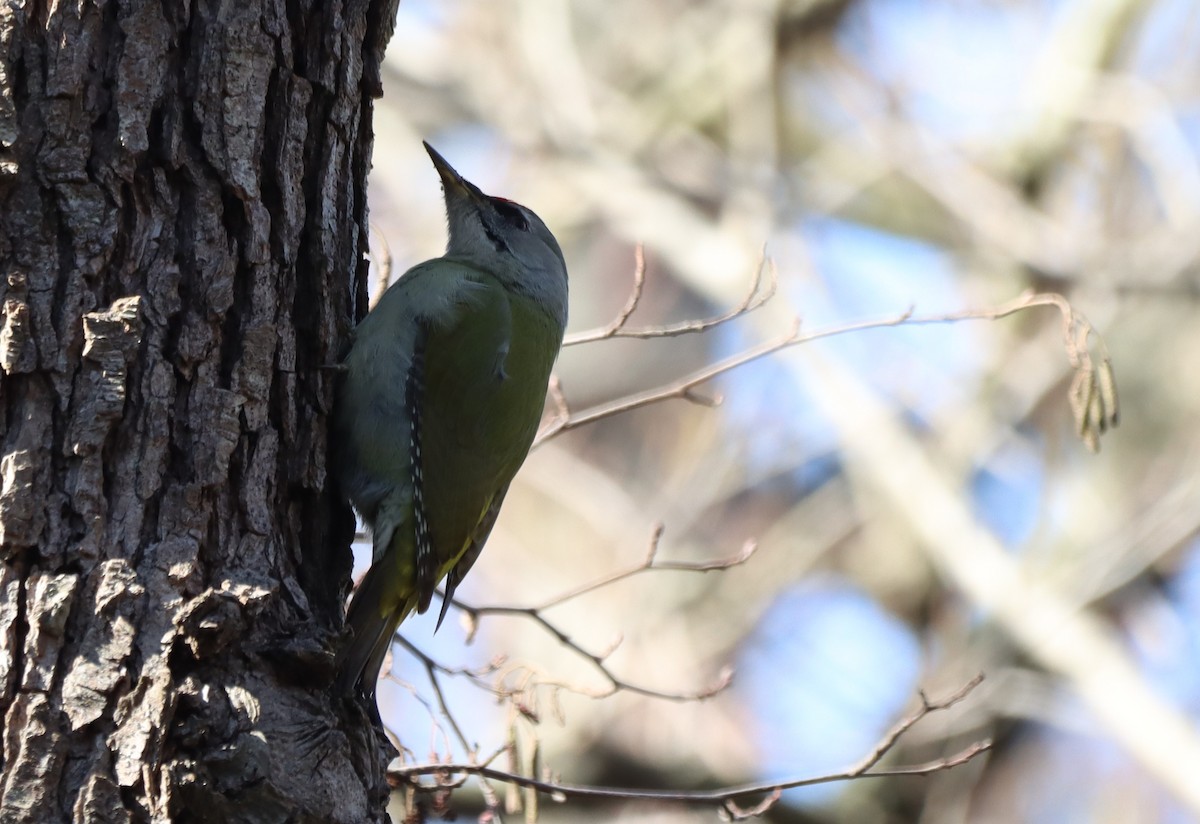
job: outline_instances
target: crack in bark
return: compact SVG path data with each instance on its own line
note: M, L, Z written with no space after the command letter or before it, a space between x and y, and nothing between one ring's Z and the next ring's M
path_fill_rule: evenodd
M362 294L366 237L365 175L371 152L369 103L390 25L395 2L356 2L344 6L259 0L235 4L97 0L87 4L0 5L0 400L0 658L3 776L0 780L0 821L200 820L382 821L384 751L352 709L330 702L330 647L348 571L350 519L325 485L325 422L333 377L319 367L333 362L353 319L351 289Z

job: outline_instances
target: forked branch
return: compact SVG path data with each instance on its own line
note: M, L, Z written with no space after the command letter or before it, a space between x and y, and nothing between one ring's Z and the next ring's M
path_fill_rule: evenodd
M500 615L518 616L532 621L572 652L586 660L608 684L599 690L557 681L542 681L543 685L567 690L592 697L601 698L623 691L671 701L687 701L704 700L723 690L732 681L732 671L722 671L714 683L695 691L679 692L659 690L625 680L608 668L607 660L616 647L598 653L588 650L545 616L545 611L571 600L646 572L676 571L700 573L723 570L743 564L753 556L757 545L748 541L736 555L711 561L697 562L658 560L657 555L664 527L658 523L653 529L646 556L638 563L555 596L536 606L501 605L473 606L456 599L451 603L467 615L473 626L481 617Z
M796 318L789 332L666 384L579 411L572 410L560 385L555 381L551 385L552 416L537 437L535 446L564 432L635 409L671 399L681 399L708 404L719 402L697 393L699 386L752 362L792 347L821 339L865 330L897 326L952 323L970 320L997 320L1034 307L1053 306L1062 316L1064 348L1075 374L1071 387L1069 400L1076 420L1078 434L1090 450L1098 450L1100 435L1119 422L1118 398L1111 362L1103 343L1099 341L1101 352L1098 362L1090 354L1088 342L1095 329L1061 295L1028 291L1007 303L994 307L939 314L917 315L912 308L889 317L842 324L808 333L802 332L800 320Z
M779 799L784 790L813 785L868 778L927 775L964 764L991 748L990 739L979 740L949 756L921 763L876 769L879 763L897 744L905 733L926 716L947 709L961 701L982 682L984 676L978 675L947 697L932 702L921 692L921 705L887 732L864 758L846 769L823 775L727 787L715 790L693 791L657 789L635 789L572 784L526 776L473 763L432 763L408 765L389 770L389 780L396 786L416 787L425 792L437 792L462 785L464 776L475 776L499 781L534 790L560 802L573 798L670 802L715 808L731 820L742 820L763 814ZM432 777L434 782L421 782L422 777Z
M616 338L648 339L670 337L703 332L749 314L767 303L775 296L778 285L778 272L774 262L763 254L759 259L748 289L741 301L727 312L710 318L691 320L678 323L629 329L626 325L638 307L643 296L646 279L646 265L643 246L639 243L635 248L634 282L628 300L612 322L601 328L569 335L563 340L564 347ZM764 268L769 278L764 288L763 277Z

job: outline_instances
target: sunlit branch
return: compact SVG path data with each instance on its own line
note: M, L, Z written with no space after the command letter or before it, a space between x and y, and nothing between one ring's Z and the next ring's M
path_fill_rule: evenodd
M1061 295L1027 292L1009 302L996 307L937 314L915 315L913 308L886 318L849 323L803 334L798 318L790 331L669 383L580 411L572 411L559 384L551 387L555 411L536 439L535 446L564 432L635 409L671 399L683 399L695 402L716 402L711 399L700 400L694 392L698 386L755 361L792 347L825 338L873 329L899 326L951 323L969 320L997 320L1037 306L1054 306L1062 315L1064 346L1075 374L1070 393L1071 407L1076 419L1078 433L1090 449L1098 448L1098 436L1118 423L1117 393L1110 360L1101 340L1102 355L1098 365L1090 356L1087 343L1095 330Z
M614 319L607 326L600 329L566 336L563 343L564 347L595 340L605 339L614 336L621 331L639 304L644 290L646 267L643 244L639 243L635 247L635 265L633 275L633 285L626 303Z
M675 571L700 573L723 570L743 564L751 558L757 548L753 542L747 542L737 555L706 562L670 561L657 561L657 554L664 528L658 523L652 531L647 554L639 563L555 596L538 605L530 606L502 605L473 606L456 599L451 602L475 623L482 617L490 615L519 616L533 621L565 647L589 662L609 684L604 690L597 690L565 682L542 680L541 685L558 687L595 698L602 698L622 690L651 697L675 701L705 700L728 686L733 673L725 670L713 684L694 692L673 692L658 690L633 683L619 677L608 668L605 660L615 651L617 644L599 654L586 649L543 615L544 611L584 595L646 572Z
M737 555L705 562L673 561L657 561L657 553L664 530L664 525L660 523L654 526L649 544L647 556L637 564L587 583L549 599L531 609L538 611L543 611L562 604L573 599L645 572L660 571L705 572L723 570L743 564L751 558L757 549L755 542L747 541Z
M563 347L616 338L648 339L670 337L703 332L749 314L769 302L776 295L778 284L778 271L773 261L762 255L755 267L749 288L741 301L729 311L717 316L671 324L629 329L625 328L627 323L639 304L644 292L646 269L643 247L639 244L635 249L634 283L628 300L616 317L607 326L597 329L568 335L563 342ZM762 284L764 268L769 276L765 289Z
M455 600L454 604L474 621L485 615L506 615L522 617L534 622L566 648L590 663L595 671L608 683L606 688L598 690L571 683L553 680L542 680L541 685L561 688L594 698L603 698L624 691L658 699L680 702L703 700L711 697L727 687L732 679L732 670L723 670L713 684L693 692L673 692L655 689L628 681L616 675L606 664L606 659L616 650L616 645L598 654L585 648L564 631L544 617L537 607L495 606L477 607Z
M933 712L947 709L962 701L985 679L981 672L953 693L938 701L930 701L923 689L917 692L922 705L916 710L898 721L879 741L874 749L848 771L853 775L863 775L882 759L887 752L892 749L904 734L923 718Z
M654 789L634 789L570 784L540 779L469 763L418 764L400 767L389 771L389 779L397 784L416 783L423 790L433 791L462 784L462 776L473 775L513 784L534 790L560 802L573 798L587 798L613 800L640 800L716 807L735 821L762 814L779 799L784 790L855 779L927 775L962 765L990 749L990 739L978 741L951 756L922 763L878 769L873 769L886 754L894 748L904 734L928 714L949 708L964 699L984 679L981 674L944 699L932 702L921 693L921 706L900 721L883 736L869 754L847 769L824 775L742 785L714 790L694 791ZM428 785L417 782L421 776L434 776L435 784ZM749 808L738 802L749 804L751 799L759 799Z

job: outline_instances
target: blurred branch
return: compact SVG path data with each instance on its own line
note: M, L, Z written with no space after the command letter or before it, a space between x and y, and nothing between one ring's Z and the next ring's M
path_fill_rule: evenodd
M1180 479L1171 487L1162 491L1134 518L1096 545L1079 554L1075 562L1062 564L1052 572L1052 580L1081 605L1104 598L1127 586L1161 561L1165 555L1177 549L1200 533L1200 478L1193 474Z
M1043 175L1068 145L1071 130L1088 101L1090 91L1097 78L1110 66L1124 44L1135 38L1140 18L1147 8L1147 0L1085 0L1063 9L1027 75L1031 104L1010 134L1002 135L1006 142L1001 148L1012 177L1023 179Z
M873 769L909 729L929 714L947 709L961 701L984 680L980 674L945 699L931 701L921 692L921 706L897 723L862 760L846 769L825 775L702 791L682 791L655 789L635 789L567 784L556 781L538 779L473 763L441 763L409 765L389 770L388 778L393 787L414 786L424 792L436 792L461 786L464 776L475 776L497 780L536 790L559 802L572 798L655 801L714 807L733 820L742 820L763 814L778 801L783 790L856 779L922 775L927 775L956 767L989 750L992 741L983 739L950 756L923 763L880 769ZM422 784L417 780L423 776L434 776L435 784ZM743 806L747 798L764 796L750 807Z
M1191 811L1200 811L1200 790L1189 766L1200 761L1200 739L1185 714L1158 695L1105 621L1091 611L1077 608L1052 584L1032 574L974 515L955 484L947 478L933 444L908 432L881 400L828 355L811 359L825 388L814 396L841 434L850 477L860 479L865 491L874 491L912 526L931 562L1038 663L1065 678L1118 742Z

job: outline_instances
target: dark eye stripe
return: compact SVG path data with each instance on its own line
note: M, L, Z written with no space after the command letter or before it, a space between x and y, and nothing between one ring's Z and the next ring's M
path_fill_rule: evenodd
M484 228L486 235L493 245L498 251L507 251L508 249L507 245L500 236L493 231L491 227L484 223Z

